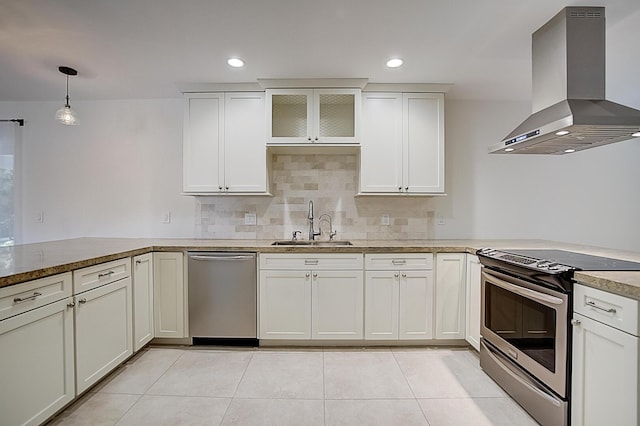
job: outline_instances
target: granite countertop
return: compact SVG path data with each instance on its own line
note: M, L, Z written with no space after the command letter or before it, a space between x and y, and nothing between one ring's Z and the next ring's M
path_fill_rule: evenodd
M18 283L93 265L104 262L155 251L177 251L200 250L223 251L252 251L262 253L343 253L362 252L366 253L399 252L461 252L474 253L478 249L484 247L522 249L557 249L640 262L640 254L637 253L543 240L530 240L507 239L496 240L488 239L373 241L369 240L353 240L351 246L273 246L271 240L224 240L202 239L139 239L117 238L79 238L74 239L0 247L0 288ZM576 272L575 279L587 285L640 300L640 272Z

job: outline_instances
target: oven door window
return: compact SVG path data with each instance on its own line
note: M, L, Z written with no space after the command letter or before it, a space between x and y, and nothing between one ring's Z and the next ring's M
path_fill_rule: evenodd
M550 371L555 373L556 343L556 310L532 300L511 292L486 281L485 326L502 338Z

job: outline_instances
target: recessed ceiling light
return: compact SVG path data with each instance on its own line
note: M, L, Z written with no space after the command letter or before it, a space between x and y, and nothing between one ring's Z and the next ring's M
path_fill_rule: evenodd
M242 59L238 58L230 58L227 60L227 64L232 67L236 68L240 68L244 66L244 62Z
M503 151L508 152L510 152L514 151L514 148L507 148Z
M640 137L640 131L638 132L636 132L631 135L633 137Z
M397 68L403 65L403 59L397 58L392 58L388 60L387 59L386 66L389 68Z
M575 149L569 148L570 149L565 149L564 152L567 153L572 153L576 151Z
M561 136L569 134L569 131L563 130L556 132L555 134L559 136Z

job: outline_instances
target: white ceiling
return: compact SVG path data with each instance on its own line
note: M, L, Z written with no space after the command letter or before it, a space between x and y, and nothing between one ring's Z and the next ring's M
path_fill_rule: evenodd
M210 82L254 82L259 78L368 78L370 82L453 83L449 98L529 100L531 80L530 35L566 5L598 5L606 7L607 27L607 90L628 102L640 104L640 57L637 44L640 39L640 0L598 0L594 2L565 0L199 0L1 0L0 5L0 101L64 100L65 78L57 69L59 65L72 66L80 73L70 81L70 99L177 98L181 96L175 84ZM405 64L400 70L385 69L384 61L393 55L405 58ZM247 61L244 70L232 69L226 65L226 58L235 55Z

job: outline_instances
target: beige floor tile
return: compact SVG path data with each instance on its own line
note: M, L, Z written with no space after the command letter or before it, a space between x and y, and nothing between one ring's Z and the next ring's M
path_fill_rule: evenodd
M53 420L50 424L55 425L73 426L80 425L114 425L136 402L141 397L138 395L134 395L95 393L92 392L85 395Z
M251 360L235 396L241 398L283 398L306 399L323 399L323 352L256 352Z
M254 352L240 351L184 351L182 355L148 391L147 394L154 395L225 397L232 397Z
M116 425L123 426L129 425L134 426L188 425L219 425L229 404L230 399L222 398L194 397L159 396L143 395Z
M395 399L393 400L327 400L325 403L325 425L330 426L375 425L398 426L428 425L428 424L419 405L415 399Z
M509 398L479 398L475 399L461 398L459 399L422 399L418 400L423 411L428 421L431 426L465 426L469 425L480 426L533 426L537 424L524 410Z
M464 398L487 397L507 397L501 388L481 370L476 358L467 351L451 350L441 350L437 351L413 352L395 352L394 355L415 396L419 398Z
M234 398L231 403L223 420L222 425L240 425L245 426L262 425L267 426L272 425L285 426L289 425L294 426L302 425L309 426L317 425L322 426L324 423L324 402L320 400L282 399L242 399Z
M120 368L103 382L96 387L96 391L106 393L115 393L144 394L169 368L184 352L178 349L160 349L152 348L145 351L128 362Z
M325 397L329 399L410 398L414 397L396 361L392 352L324 352Z

